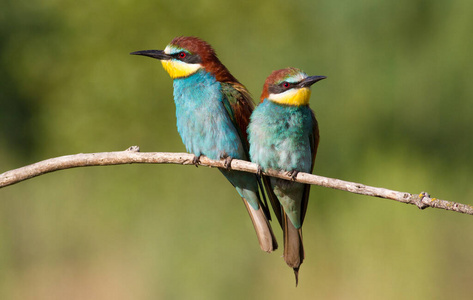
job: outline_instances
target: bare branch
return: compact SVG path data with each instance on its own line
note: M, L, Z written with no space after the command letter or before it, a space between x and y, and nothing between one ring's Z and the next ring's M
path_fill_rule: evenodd
M45 160L0 174L0 188L10 185L47 173L70 168L92 166L102 166L137 163L194 165L194 155L186 153L141 153L136 145L124 151L68 155ZM449 201L432 198L427 193L413 194L376 187L367 186L362 184L300 172L294 178L286 171L268 170L262 174L274 177L341 190L363 195L389 199L408 204L412 204L422 209L429 207L438 208L473 215L473 206ZM226 168L233 170L254 173L258 173L258 165L250 162L235 159L231 161L230 167L226 165L225 160L216 161L203 156L199 160L199 165L211 167Z

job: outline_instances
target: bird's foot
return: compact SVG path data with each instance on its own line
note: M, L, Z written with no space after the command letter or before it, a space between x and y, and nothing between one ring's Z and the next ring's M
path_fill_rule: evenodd
M296 178L299 172L300 171L294 170L290 171L289 171L285 174L289 176L290 176L292 181L295 181Z
M194 158L192 160L192 164L194 164L197 168L200 163L200 159L201 155L198 156L194 155Z
M263 175L263 171L262 167L258 165L256 174L259 178L260 177Z
M230 170L231 168L231 163L233 159L231 156L227 156L224 161L224 167L226 170Z

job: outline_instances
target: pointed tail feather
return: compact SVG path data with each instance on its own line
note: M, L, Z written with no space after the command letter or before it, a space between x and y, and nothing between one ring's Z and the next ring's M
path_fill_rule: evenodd
M284 234L284 258L287 264L294 269L294 271L297 287L298 281L298 277L299 269L305 257L302 239L302 228L296 229L292 223L288 218L288 217L284 212L283 216L284 222L284 226L283 230Z
M243 198L242 198L250 216L257 235L261 249L269 253L277 249L278 245L275 237L269 222L266 217L265 213L261 207L257 211Z

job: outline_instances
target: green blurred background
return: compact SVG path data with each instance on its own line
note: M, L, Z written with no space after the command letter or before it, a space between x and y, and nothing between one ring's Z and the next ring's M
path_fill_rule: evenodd
M264 80L272 70L290 66L300 67L311 75L324 75L329 78L313 86L311 105L318 117L322 137L316 164L316 174L414 193L426 191L435 197L472 204L473 102L473 1L464 0L442 1L417 0L385 1L220 1L116 1L2 0L0 12L0 172L52 157L68 154L123 150L132 145L139 145L143 151L185 152L175 127L172 81L156 60L128 55L134 50L163 49L175 35L197 35L212 44L226 65L258 100ZM270 255L260 251L249 218L236 192L216 169L172 165L128 165L65 170L43 176L0 190L0 299L410 299L470 299L473 274L473 217L434 209L422 210L391 201L314 187L304 228L306 259L301 269L299 288L294 287L293 271L284 264L281 249ZM282 245L280 229L276 233Z

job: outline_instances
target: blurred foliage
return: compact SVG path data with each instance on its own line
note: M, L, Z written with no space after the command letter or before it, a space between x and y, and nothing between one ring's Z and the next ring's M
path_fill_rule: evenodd
M2 0L0 15L0 170L4 171L47 158L74 153L121 150L136 144L144 151L185 151L176 130L171 80L157 61L127 54L135 50L162 49L176 35L196 35L211 43L232 73L258 98L263 82L272 70L290 66L300 67L311 75L325 75L329 78L313 87L311 106L317 113L322 135L315 173L413 193L424 190L439 198L472 204L473 102L473 38L473 2L465 0L441 1L288 1L114 1ZM233 187L214 169L159 165L130 165L67 170L40 177L0 190L0 299L263 299L470 299L473 274L473 224L470 216L431 209L423 211L394 202L314 187L304 229L307 259L301 267L299 288L295 289L292 271L283 263L281 249L270 255L260 251L249 219Z

